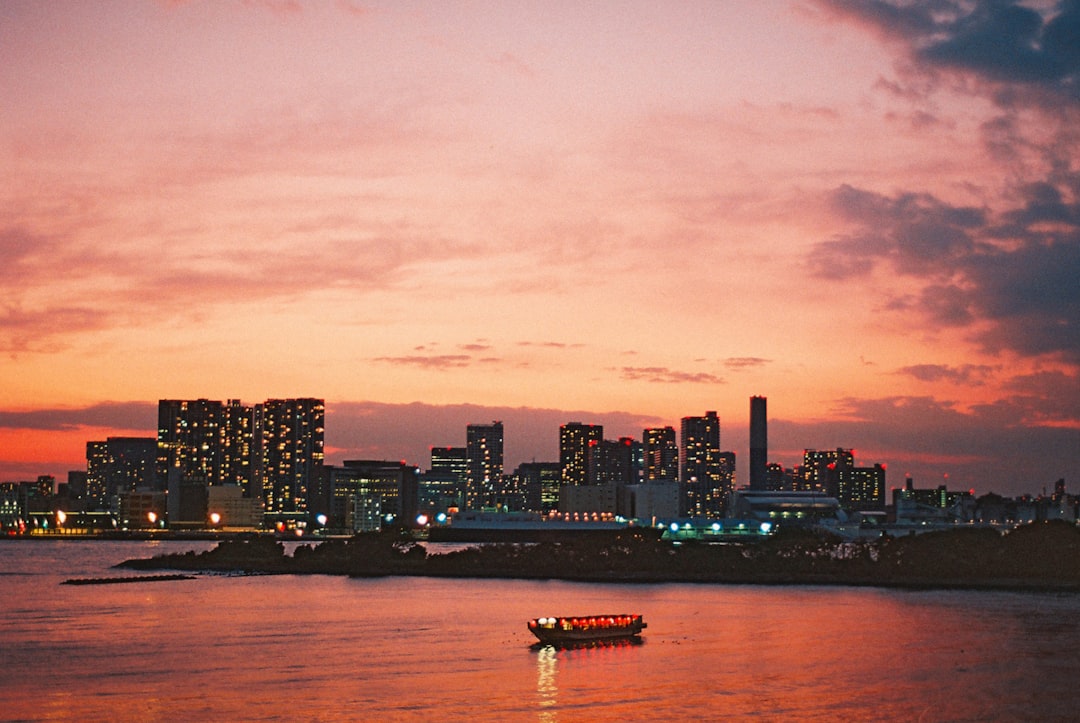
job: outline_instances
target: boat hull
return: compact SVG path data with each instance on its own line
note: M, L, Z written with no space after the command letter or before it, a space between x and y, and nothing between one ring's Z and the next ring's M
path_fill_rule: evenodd
M601 616L570 616L532 619L528 624L529 629L541 643L556 645L579 645L585 643L626 640L638 638L647 626L640 615L603 615Z

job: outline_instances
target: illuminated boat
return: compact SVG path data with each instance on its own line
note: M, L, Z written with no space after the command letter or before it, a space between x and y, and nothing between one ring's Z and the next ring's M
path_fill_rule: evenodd
M528 621L528 628L542 643L558 645L571 645L591 642L624 640L637 638L647 625L643 620L641 615L620 615L541 617Z

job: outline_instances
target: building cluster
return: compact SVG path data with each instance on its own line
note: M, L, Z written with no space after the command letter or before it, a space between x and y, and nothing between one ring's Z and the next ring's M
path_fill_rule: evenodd
M6 529L58 525L61 514L72 528L298 528L310 527L343 532L375 531L388 523L414 524L469 510L613 517L651 521L683 519L716 520L725 518L814 521L848 516L883 517L887 509L895 522L960 521L1022 519L1026 515L1076 517L1077 498L1064 494L1064 482L1040 511L993 495L975 500L973 493L915 489L911 478L887 500L885 465L859 466L851 449L805 450L801 464L789 469L768 461L766 398L750 398L749 484L739 487L736 478L736 453L721 448L720 421L715 411L682 418L678 432L671 426L643 429L641 438L606 439L602 425L568 421L559 428L559 461L527 461L508 473L504 468L504 430L502 422L466 425L464 446L432 447L427 471L402 461L348 460L333 466L324 463L324 401L312 398L274 399L249 406L238 400L159 400L157 437L115 437L87 443L87 469L70 472L66 483L57 486L51 477L0 485L0 524Z

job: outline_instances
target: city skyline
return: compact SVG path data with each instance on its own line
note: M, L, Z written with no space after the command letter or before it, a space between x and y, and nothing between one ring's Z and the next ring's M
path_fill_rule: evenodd
M1080 473L1080 168L1077 150L1080 10L1075 2L978 3L800 0L755 3L404 5L378 2L95 3L13 1L0 5L0 88L11 101L0 109L0 147L9 183L0 185L0 375L0 481L78 470L88 441L153 431L157 399L318 397L326 400L326 459L404 459L423 465L430 446L463 446L465 425L499 419L506 425L505 466L558 458L558 426L573 420L601 425L611 440L716 409L726 449L738 451L737 482L748 482L748 396L769 397L769 462L795 464L804 448L855 448L862 460L888 463L890 477L1009 495L1034 492Z

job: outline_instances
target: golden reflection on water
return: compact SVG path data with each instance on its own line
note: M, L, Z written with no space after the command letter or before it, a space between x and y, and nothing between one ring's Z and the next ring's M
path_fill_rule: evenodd
M556 677L558 671L557 666L558 662L557 649L553 646L542 646L537 653L537 689L538 717L540 721L558 721L557 711L551 709L557 704L558 689Z

